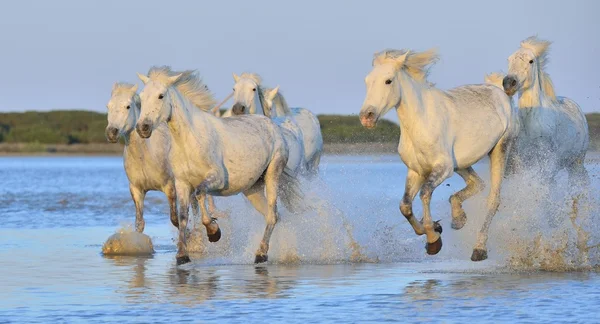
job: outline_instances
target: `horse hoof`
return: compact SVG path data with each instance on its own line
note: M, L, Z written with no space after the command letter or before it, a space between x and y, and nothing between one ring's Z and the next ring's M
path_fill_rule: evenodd
M452 218L451 227L456 230L461 230L459 229L463 228L467 221L467 219L466 215L463 210L461 215Z
M442 234L443 230L442 225L440 223L441 220L440 220L433 222L434 226L434 231L440 234Z
M426 246L426 250L428 255L436 255L441 250L442 246L442 242L441 235L436 242L431 243L427 243Z
M221 231L219 227L218 230L213 234L207 234L209 242L218 242L220 240L221 236Z
M177 265L181 265L192 262L190 261L192 260L188 257L190 256L182 256L180 257L176 257L176 258Z
M268 257L267 254L257 254L255 258L255 262L256 264L261 263L267 262L268 261Z
M482 249L474 249L472 254L471 259L473 261L482 261L487 259L487 251Z

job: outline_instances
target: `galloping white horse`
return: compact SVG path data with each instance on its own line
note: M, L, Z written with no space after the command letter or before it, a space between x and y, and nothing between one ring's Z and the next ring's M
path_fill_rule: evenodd
M294 179L284 172L288 157L287 147L279 129L269 118L256 115L225 118L219 118L198 109L194 109L190 98L203 98L207 101L213 102L212 95L208 92L196 73L174 75L164 68L155 67L150 69L148 76L137 74L145 85L140 95L143 108L138 120L137 130L141 137L148 138L160 123L167 122L172 143L169 159L172 166L179 206L179 237L177 257L177 264L190 262L187 250L185 227L187 223L190 194L195 192L199 201L203 224L206 226L209 239L218 239L220 235L220 227L209 215L203 202L207 194L227 196L243 192L257 210L264 215L267 223L262 241L256 255L255 262L266 262L270 237L278 218L277 205L277 196L280 184L285 183L285 188L292 188Z
M146 193L151 190L158 190L164 192L168 199L170 210L170 218L173 225L178 228L178 221L176 203L176 195L173 175L167 158L170 147L166 124L157 125L156 136L149 140L142 139L133 131L140 112L140 99L137 93L137 85L125 83L115 83L112 89L111 97L107 105L108 111L108 125L105 132L108 141L115 144L120 137L124 137L125 145L123 157L125 170L129 181L130 192L136 208L136 230L141 233L146 225L143 218L144 200Z
M237 80L234 86L234 104L232 110L233 115L254 114L268 115L264 112L267 110L267 101L271 102L276 91L263 89L260 84L260 77L255 74L243 73ZM295 175L301 172L306 165L304 155L304 142L302 130L298 124L292 116L283 116L271 119L279 126L288 147L289 155L287 167ZM250 107L242 109L239 107Z
M503 87L507 94L512 95L518 93L518 105L521 123L521 130L516 143L516 159L522 167L537 163L537 166L551 164L546 177L552 179L561 169L566 168L569 174L570 182L582 181L587 183L588 179L587 172L583 164L589 143L589 137L587 121L584 114L578 105L570 99L563 97L556 97L551 79L544 70L548 60L548 50L551 43L532 36L521 42L521 47L509 57L509 69L508 74L503 80Z
M305 170L312 175L317 175L321 157L323 150L323 141L318 119L312 112L307 109L301 108L289 108L287 103L283 97L278 91L278 87L272 90L272 105L277 109L271 109L271 106L267 106L265 101L262 105L264 115L270 118L288 116L292 116L302 131L304 150ZM254 99L247 91L254 89L260 89L261 79L257 74L243 73L240 77L233 73L233 76L236 86L242 78L246 79L242 91L246 90L244 95L239 94L235 87L234 90L235 103L231 110L233 114L243 114L247 112L254 114L260 101L260 96ZM255 86L250 86L250 81L254 82Z
M467 85L444 91L437 89L427 81L427 67L438 59L435 51L413 52L406 50L385 50L374 55L373 68L366 78L367 94L360 113L360 119L363 127L374 128L379 118L395 107L400 123L401 134L398 149L401 158L408 168L404 196L400 205L400 210L410 223L417 235L427 234L427 254L437 254L442 248L441 234L442 226L432 220L430 207L431 197L435 188L456 171L466 181L466 187L450 197L452 208L452 227L456 229L462 228L467 220L461 203L482 190L484 184L471 166L488 154L490 158L491 188L487 203L487 213L470 260L477 261L487 259L487 242L489 225L499 206L500 192L508 151L518 131L517 124L518 115L504 92L493 85ZM412 202L419 190L423 206L423 219L420 223L413 214Z

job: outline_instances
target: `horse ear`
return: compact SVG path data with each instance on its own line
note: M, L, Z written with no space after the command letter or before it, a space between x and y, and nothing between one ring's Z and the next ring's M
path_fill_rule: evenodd
M117 88L118 87L118 83L116 82L115 82L112 87L112 91L114 92Z
M169 77L168 79L168 83L171 85L178 81L181 77L182 77L183 73L180 73L174 76Z
M136 93L138 89L138 84L136 84L131 88L132 90L132 92Z
M272 101L276 96L279 90L279 85L272 89L271 89L266 93L265 94L268 100Z
M406 50L406 52L402 55L394 59L396 69L399 70L405 64L407 56L409 55L410 51L411 50Z
M145 75L138 73L137 74L138 78L141 80L143 84L146 84L149 80L149 78Z
M237 83L239 79L239 76L236 74L234 73L232 74L234 81L235 82Z

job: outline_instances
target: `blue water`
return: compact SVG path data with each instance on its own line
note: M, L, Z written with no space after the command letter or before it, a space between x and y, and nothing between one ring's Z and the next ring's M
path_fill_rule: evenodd
M149 193L146 202L146 233L153 239L156 252L152 257L105 257L100 253L103 242L119 228L133 222L134 213L121 157L0 157L0 322L212 322L342 322L465 322L598 322L600 299L600 277L593 271L551 273L532 269L524 271L507 266L508 237L515 231L506 229L511 219L510 205L503 205L490 234L490 260L474 264L469 258L477 227L476 212L480 196L467 210L473 221L460 232L451 231L449 224L448 196L463 186L459 177L452 177L435 192L433 205L435 217L440 218L444 227L444 250L436 257L425 257L423 237L416 237L397 209L403 191L405 168L396 156L328 156L323 159L320 181L304 184L309 198L320 202L315 211L298 216L284 212L271 242L270 262L264 265L251 264L265 221L241 197L217 198L217 207L227 215L219 220L225 238L193 258L193 264L177 267L175 263L175 230L170 226L165 197L159 193ZM364 258L361 262L352 262L350 242L358 243ZM487 165L483 162L475 168L484 173ZM350 235L345 231L343 219L350 225Z

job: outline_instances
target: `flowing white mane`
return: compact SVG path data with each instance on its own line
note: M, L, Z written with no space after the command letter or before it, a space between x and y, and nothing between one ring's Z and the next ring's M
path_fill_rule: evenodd
M552 101L556 101L556 97L554 87L552 81L550 77L545 71L546 66L549 60L549 48L552 42L540 39L536 36L531 36L521 42L521 48L527 49L533 52L535 56L540 69L539 77L540 79L543 91L547 98L551 99Z
M505 76L505 74L501 72L495 72L485 75L484 79L485 83L489 84L494 85L502 89L503 89L503 80Z
M286 100L281 92L281 90L277 90L277 92L273 100L273 105L277 106L279 111L283 113L285 115L289 115L291 114L291 110ZM274 91L274 89L265 89L264 92L267 92Z
M260 86L262 82L262 78L258 74L254 73L251 73L245 72L240 75L240 78L247 78L253 81L258 85Z
M169 78L180 74L182 75L173 85L181 94L187 98L197 107L205 111L209 111L216 103L214 97L197 72L193 70L187 70L182 72L174 71L168 66L155 66L150 69L147 76L152 80L156 80L168 84L169 82Z
M114 84L112 89L111 96L116 96L121 94L126 95L133 96L133 97L134 102L139 110L141 106L139 94L137 92L137 85L129 84L131 83L122 82L118 82Z
M389 63L393 63L396 64L398 69L403 69L414 79L421 82L427 82L427 77L429 73L429 67L439 59L436 49L432 49L422 52L415 52L405 49L398 50L394 49L387 49L374 54L373 62L373 66Z

